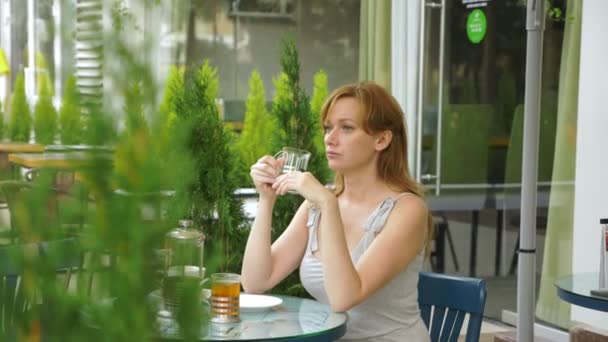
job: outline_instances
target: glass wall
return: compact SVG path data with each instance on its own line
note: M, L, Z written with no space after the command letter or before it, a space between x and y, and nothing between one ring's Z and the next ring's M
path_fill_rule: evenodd
M446 7L425 6L423 25L421 118L420 175L429 190L430 202L436 197L448 198L444 203L454 203L441 208L449 227L445 240L443 254L446 259L440 271L487 278L490 287L486 315L500 320L503 309L516 311L517 244L519 237L521 205L521 183L526 55L526 2L517 0L501 1L445 1ZM538 164L537 255L537 275L541 275L545 247L550 249L548 230L554 227L549 218L556 186L553 181L556 150L558 111L558 91L562 66L562 48L565 35L566 15L566 1L549 1L544 37Z
M431 180L428 185L443 184L447 186L461 184L493 184L505 182L505 168L507 160L507 150L512 134L520 139L524 94L526 32L525 27L525 4L520 1L490 1L485 8L473 9L460 2L447 1L443 45L443 60L440 60L440 9L426 10L423 103L423 131L426 150L423 155L421 173ZM542 129L547 130L547 139L552 138L548 131L555 131L555 122L557 111L557 92L564 21L548 19L545 32L544 49L542 99L544 125ZM482 12L485 26L484 37L478 42L472 42L467 32L468 22L474 10ZM541 160L541 180L549 181L552 163L553 146L549 143L541 152L546 159ZM483 144L474 144L470 147L464 146L460 150L448 140L452 138L460 140L467 130L472 131ZM461 162L462 154L477 156L469 160L482 171L470 173L472 166ZM459 114L471 118L466 125L458 126L454 116ZM439 117L442 117L443 131L438 133ZM459 133L449 129L450 124L463 130ZM519 182L512 177L506 182ZM439 141L438 134L445 138ZM438 113L440 107L443 113ZM512 130L514 123L516 131Z
M253 69L257 69L261 73L269 100L272 96L272 78L277 76L280 70L279 59L280 40L289 33L295 38L298 45L302 71L301 77L305 88L312 89L313 74L322 68L328 75L329 88L357 80L358 61L360 1L321 0L303 1L256 1L192 0L192 7L188 16L187 43L188 49L186 59L186 63L199 63L208 58L212 64L218 67L221 87L220 94L221 98L245 100L248 92L248 79Z

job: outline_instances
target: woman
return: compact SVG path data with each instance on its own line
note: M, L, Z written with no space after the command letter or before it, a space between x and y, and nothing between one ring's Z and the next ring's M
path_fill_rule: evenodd
M306 290L319 301L330 305L334 311L347 311L349 318L345 340L396 341L429 341L428 332L420 317L417 295L418 276L430 238L430 218L419 186L409 174L407 163L407 144L403 113L395 99L382 88L374 83L364 82L338 88L330 96L323 107L321 115L325 131L326 156L330 167L336 174L335 189L331 190L319 183L312 174L296 172L280 174L281 161L269 156L262 157L251 169L251 176L259 193L258 211L247 242L242 271L242 284L246 292L261 293L273 287L299 266L301 280ZM271 245L271 218L276 196L285 194L289 190L296 190L305 200L282 235Z

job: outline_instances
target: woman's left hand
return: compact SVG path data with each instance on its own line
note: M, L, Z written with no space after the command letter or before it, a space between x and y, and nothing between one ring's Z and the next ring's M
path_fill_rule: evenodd
M304 172L294 171L280 175L272 186L272 188L276 190L277 195L284 195L288 190L292 190L298 193L311 203L318 206L327 201L328 198L335 197L331 191L324 186L309 172Z

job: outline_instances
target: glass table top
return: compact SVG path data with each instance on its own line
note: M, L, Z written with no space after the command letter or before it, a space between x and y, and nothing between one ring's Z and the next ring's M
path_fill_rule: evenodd
M605 297L592 294L591 291L599 288L599 273L581 273L566 276L558 279L555 282L559 297L568 302L576 305L602 311L608 311L608 297Z
M257 340L263 341L277 339L285 340L290 339L301 341L332 341L338 339L345 334L347 318L346 314L332 312L330 307L313 300L286 296L276 296L283 300L282 304L274 308L255 312L240 312L241 321L237 323L206 323L201 326L200 340L238 341ZM179 329L174 319L158 316L159 335L163 339L180 339Z

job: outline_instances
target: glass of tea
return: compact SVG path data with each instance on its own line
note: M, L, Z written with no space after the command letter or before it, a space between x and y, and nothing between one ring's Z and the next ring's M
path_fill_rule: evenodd
M211 322L218 323L232 323L240 321L239 301L240 291L240 275L232 273L216 273L211 275L211 295L209 299L211 318Z

